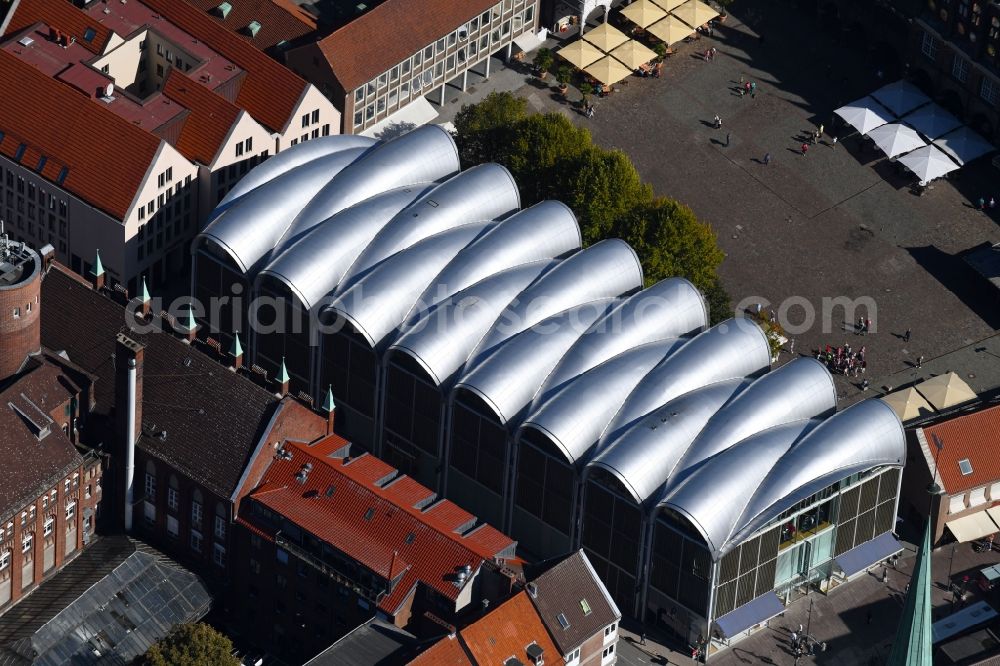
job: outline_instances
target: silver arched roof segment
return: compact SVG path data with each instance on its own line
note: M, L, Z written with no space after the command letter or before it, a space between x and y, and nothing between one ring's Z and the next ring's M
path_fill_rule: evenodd
M229 203L261 185L294 168L319 158L338 152L350 149L369 149L377 143L374 139L357 135L338 135L319 138L287 148L264 161L241 178L217 205L216 211L221 212Z
M374 349L381 346L400 325L426 286L455 255L488 228L488 223L474 223L450 229L425 239L387 259L355 282L353 286L340 294L322 311L336 313L351 323L367 340Z
M387 190L437 181L457 173L460 167L457 148L450 133L436 125L425 125L385 142L376 145L335 176L319 191L315 193L292 222L278 244L278 248L288 245L317 224L339 211Z
M562 384L629 349L658 340L681 337L704 330L708 323L708 313L703 296L688 280L681 278L668 278L623 300L606 316L592 326L577 342L547 379L539 397L544 399L549 391L558 389Z
M851 475L884 465L903 466L905 457L905 433L902 425L892 408L879 399L870 399L854 405L830 417L795 445L778 461L747 506L730 541L735 544L790 507L837 481Z
M758 433L706 461L678 484L667 489L659 504L675 510L685 516L701 533L715 559L721 556L722 550L747 504L776 462L795 442L821 422L815 419L806 419L779 425Z
M504 311L493 328L477 347L472 357L473 364L477 363L496 346L505 340L549 317L583 303L618 297L639 290L642 285L642 269L636 253L626 242L616 239L607 239L599 242L567 258L519 295Z
M496 164L484 164L469 169L454 176L436 186L398 214L381 230L346 273L342 281L341 291L349 287L354 280L385 259L423 239L449 229L471 223L489 221L504 217L519 208L520 202L516 184L506 168Z
M557 262L553 260L541 260L502 271L463 290L435 306L407 325L388 349L407 354L415 360L438 386L446 385L465 363L479 340L485 335L506 305L530 284Z
M757 374L770 366L770 350L766 335L761 328L750 320L738 318L725 321L697 335L648 374L623 405L604 433L602 439L609 437L672 399L702 386L729 379L736 379Z
M329 180L363 153L364 148L353 148L326 155L296 167L268 181L231 203L200 233L192 247L194 250L199 242L213 243L230 256L245 274L254 272L273 249L278 240L301 209Z
M428 190L431 186L402 187L373 197L333 215L271 260L257 277L267 275L283 282L308 309L316 306L337 287L347 269L376 234L397 213Z
M455 389L463 388L477 394L495 413L501 423L508 424L528 405L546 376L574 342L590 324L605 314L614 303L614 299L602 299L582 304L548 318L504 341L490 353L466 370L456 384Z
M429 306L490 276L511 267L544 259L560 258L580 248L581 241L580 232L575 216L569 208L557 201L544 201L509 216L462 251L441 273L422 296L421 300Z
M585 457L623 401L648 372L683 343L681 339L671 338L641 345L628 350L565 382L545 400L536 400L521 428L532 428L542 433L565 455L567 462L573 463Z
M719 409L747 386L749 382L742 379L731 379L699 388L671 401L639 421L609 442L602 443L587 468L602 468L616 476L630 492L637 503L642 503L655 494L671 476L672 471L708 421Z
M701 462L725 450L757 432L789 422L825 416L835 412L837 399L836 389L832 376L824 365L814 358L798 358L758 379L714 416L675 468L672 483Z

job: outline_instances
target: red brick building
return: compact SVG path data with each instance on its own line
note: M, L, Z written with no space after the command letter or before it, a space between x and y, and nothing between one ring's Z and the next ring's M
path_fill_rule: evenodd
M266 388L250 380L246 369L238 372L167 331L140 333L127 329L125 308L57 264L42 285L42 336L51 347L64 350L69 358L98 377L92 419L112 457L111 478L105 491L110 501L110 529L121 529L125 512L124 463L127 443L125 374L130 358L137 361L133 503L133 533L201 574L215 591L225 590L230 580L231 527L241 497L256 485L272 456L274 443L290 438L312 440L326 434L327 420L289 397L281 397L278 385Z
M236 548L245 555L235 566L234 583L248 598L237 612L242 626L267 649L299 664L373 615L419 636L438 635L480 613L490 603L508 596L512 588L513 572L502 568L514 555L516 542L474 517L368 453L353 457L348 442L335 435L311 444L288 440L276 454L256 489L247 495L240 507Z
M97 509L101 499L101 460L81 443L81 433L86 426L92 402L95 377L61 355L42 346L38 319L42 304L38 296L47 268L42 256L4 237L0 237L0 444L0 614L40 586L90 543L94 531ZM51 256L51 248L46 248L45 257Z

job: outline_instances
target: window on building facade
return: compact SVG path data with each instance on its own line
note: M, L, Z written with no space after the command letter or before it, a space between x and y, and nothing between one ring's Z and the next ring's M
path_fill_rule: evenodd
M952 76L957 80L964 83L967 80L969 68L969 61L960 55L956 53L953 59L952 72Z
M190 546L193 551L199 553L202 551L202 537L201 533L196 530L192 529L191 532Z
M177 512L179 505L179 495L177 478L172 473L168 481L167 500L168 509Z
M71 522L75 520L75 515L76 501L69 503L66 507L66 521Z
M936 59L937 50L938 46L937 41L929 32L925 32L922 39L921 51L926 57L932 60Z
M328 124L324 124L322 128L322 136L329 136L330 132L330 125Z
M155 467L152 461L148 461L146 466L145 481L145 487L144 487L146 499L152 502L155 502L156 496L156 472Z
M248 137L245 141L244 143L246 152L249 153L252 151L252 137Z
M0 571L4 570L10 565L11 559L11 550L6 550L0 553Z
M988 76L984 75L981 80L980 93L981 98L992 106L996 106L998 95L1000 95L1000 84L992 80Z
M235 153L236 157L239 157L243 155L244 150L244 146L242 142L238 142L235 146Z
M22 538L22 552L25 553L29 552L31 550L33 541L33 533L25 533Z
M199 490L195 489L195 490L192 496L191 517L192 525L196 526L200 526L202 522L202 496Z
M221 540L224 540L226 535L226 527L227 521L225 515L225 510L221 503L217 504L216 513L214 524L214 531L215 537Z
M363 102L365 93L363 87L356 89L355 94L355 103Z
M309 114L304 114L301 118L301 127L306 128L309 124Z
M43 526L43 535L48 536L52 533L54 526L55 518L50 516L45 519Z

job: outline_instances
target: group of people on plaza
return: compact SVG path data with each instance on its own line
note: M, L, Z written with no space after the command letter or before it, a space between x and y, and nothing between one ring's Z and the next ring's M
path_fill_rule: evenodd
M825 349L818 349L816 358L827 365L831 371L848 376L858 377L867 371L866 350L865 345L855 351L847 342L843 346L833 347L826 345Z

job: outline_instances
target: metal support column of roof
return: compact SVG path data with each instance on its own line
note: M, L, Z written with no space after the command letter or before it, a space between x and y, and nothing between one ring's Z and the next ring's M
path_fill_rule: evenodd
M932 666L932 649L931 584L931 557L930 521L928 520L918 553L901 617L886 666Z

